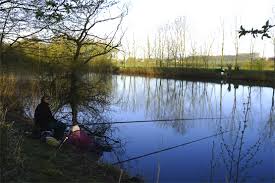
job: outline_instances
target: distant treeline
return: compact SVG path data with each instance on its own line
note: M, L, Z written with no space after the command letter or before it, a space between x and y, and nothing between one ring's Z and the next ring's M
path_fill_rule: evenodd
M258 53L253 53L253 55L249 53L240 53L237 57L234 55L215 56L207 55L197 55L189 56L181 59L169 58L165 59L153 58L139 59L134 57L130 57L124 60L117 60L114 56L117 51L113 51L95 58L84 67L87 69L103 72L108 72L117 70L117 67L172 67L195 68L203 68L207 69L214 68L220 68L221 66L220 61L223 60L223 67L229 67L241 69L260 70L272 70L272 62L260 57ZM75 48L69 40L59 37L47 42L43 42L35 38L20 40L14 47L4 46L4 56L2 64L8 66L21 67L25 69L30 68L41 68L48 67L58 69L68 69L72 63L75 51ZM86 49L94 50L94 54L101 51L101 47L97 45L92 49L90 48L92 45L82 47L80 59L85 59L85 55ZM234 64L236 59L238 59L238 66Z
M65 69L70 67L73 62L74 53L76 48L72 45L73 43L61 37L55 38L48 43L47 42L43 42L35 38L20 40L15 46L11 47L4 43L3 52L3 60L2 62L3 66L7 66L22 67L22 66L29 67L52 67L61 69ZM93 69L98 69L104 71L112 69L112 63L111 61L113 52L106 53L108 54L101 55L93 59L86 67ZM80 52L81 53L80 60L85 58L84 54L87 49L91 49L92 45L88 45L90 46L83 47ZM96 52L100 52L103 48L97 45L92 49L95 52L91 54L96 54Z

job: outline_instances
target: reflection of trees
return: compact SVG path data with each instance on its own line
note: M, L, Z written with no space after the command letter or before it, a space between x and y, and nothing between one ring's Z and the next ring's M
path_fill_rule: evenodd
M275 127L274 122L275 124L275 99L274 97L275 93L275 89L273 89L272 96L271 108L270 111L268 119L267 127L266 127L268 130L267 134L269 138L272 138L274 135Z
M149 78L129 76L119 76L119 82L117 79L117 85L115 98L119 99L118 107L126 112L140 112L144 113L146 119L179 119L183 118L214 117L230 117L232 121L234 121L242 116L242 110L240 106L241 102L246 101L246 86L242 86L240 87L236 85L229 90L227 85L223 84L219 84L196 82L176 80L171 79ZM202 125L206 122L202 120L194 122L173 121L157 123L162 127L171 127L183 135L187 129L195 125ZM269 91L269 89L262 90L260 87L252 87L251 90L253 102L250 102L249 116L254 116L258 106L257 98L261 98L263 91ZM225 127L229 129L234 129L238 128L238 124L234 122L226 121L222 119L220 122ZM212 121L208 124L216 128L216 121ZM251 118L248 123L252 126L255 119ZM229 109L231 105L233 110ZM262 114L266 114L264 110Z
M236 112L235 102L234 101L232 115L231 123L237 123L235 129L231 129L233 133L230 134L231 137L227 138L224 134L221 135L220 152L220 156L223 163L225 167L226 173L226 182L244 182L247 177L248 170L256 166L262 162L257 160L256 162L255 157L261 146L263 142L263 138L259 137L257 141L253 145L249 145L248 142L246 144L246 133L248 125L249 117L249 113L251 109L251 88L249 87L248 95L248 99L247 103L244 103L243 120L240 120L235 116ZM224 132L224 129L221 125L220 130ZM213 168L211 160L211 172L213 172L212 168ZM212 176L211 179L212 181Z
M213 108L213 99L215 95L215 85L207 83L193 82L184 81L168 79L156 79L137 77L127 77L123 76L121 82L122 80L121 86L117 92L121 108L126 111L136 112L140 110L144 110L145 116L148 119L178 119L182 118L213 117L217 113L217 109ZM171 126L179 132L184 133L188 124L185 124L181 121L172 121L165 123L160 123L162 127ZM192 125L190 122L188 126Z

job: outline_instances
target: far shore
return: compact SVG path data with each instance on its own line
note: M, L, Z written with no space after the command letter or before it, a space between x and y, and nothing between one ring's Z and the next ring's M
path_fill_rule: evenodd
M176 79L182 79L192 81L212 82L217 83L230 83L236 85L262 86L275 88L275 71L267 71L245 70L230 70L210 69L204 69L182 68L156 68L132 67L122 68L122 67L113 71L114 74L129 75L138 76L155 77L159 78Z

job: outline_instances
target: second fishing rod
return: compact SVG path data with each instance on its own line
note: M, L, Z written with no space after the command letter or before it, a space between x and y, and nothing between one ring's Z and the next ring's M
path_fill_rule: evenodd
M222 120L229 119L229 117L225 117L219 118L221 117L216 117L214 118L189 118L173 119L159 119L145 120L141 120L125 121L116 121L110 122L96 123L80 124L79 125L91 126L100 125L117 124L123 124L140 123L145 123L162 122L176 121L181 122L187 121L204 120ZM69 126L71 126L70 124Z

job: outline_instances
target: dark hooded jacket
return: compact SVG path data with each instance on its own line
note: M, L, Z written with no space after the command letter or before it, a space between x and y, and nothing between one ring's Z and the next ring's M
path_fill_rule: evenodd
M51 123L57 122L53 116L50 109L49 104L43 101L36 107L34 117L35 123L39 128L40 126L41 131L50 130L51 130Z

